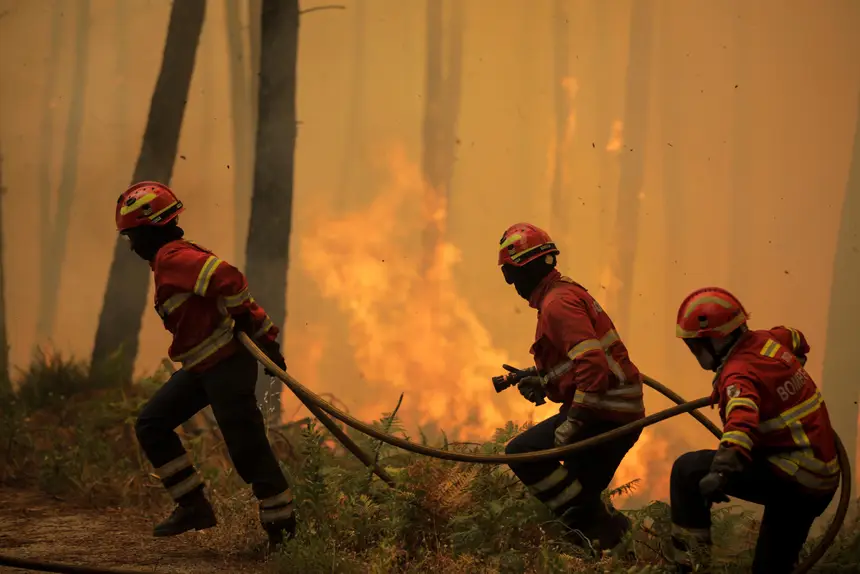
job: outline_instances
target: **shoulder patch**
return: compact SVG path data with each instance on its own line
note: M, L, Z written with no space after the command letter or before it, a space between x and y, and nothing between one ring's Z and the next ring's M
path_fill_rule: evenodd
M603 308L600 304L596 299L592 299L592 305L594 310L596 314L600 314L604 312Z
M740 390L736 385L732 384L728 385L726 389L726 393L729 398L735 398L739 396L740 394Z
M768 339L760 351L760 355L772 358L776 357L779 351L781 346L778 342L773 339Z

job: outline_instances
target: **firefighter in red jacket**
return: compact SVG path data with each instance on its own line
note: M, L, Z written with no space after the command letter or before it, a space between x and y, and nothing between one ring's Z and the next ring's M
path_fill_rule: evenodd
M264 421L256 402L255 389L258 370L256 360L234 339L234 331L246 331L278 366L286 368L276 340L278 329L250 295L244 274L202 247L183 239L177 218L185 208L171 190L158 182L135 183L119 196L116 208L117 231L130 242L131 250L151 265L155 284L155 308L173 339L168 356L182 365L143 408L135 424L138 441L170 496L177 505L171 516L154 528L154 536L174 536L193 529L200 530L216 526L216 518L203 490L204 483L173 429L210 404L239 476L251 485L260 507L259 517L273 548L294 534L293 498L288 483L268 442Z
M682 338L704 369L714 371L713 392L724 428L718 449L686 453L675 461L670 478L673 552L680 571L690 572L698 561L707 562L710 549L711 503L729 501L728 495L765 506L754 557L753 573L783 574L792 571L814 519L823 513L835 494L840 474L834 434L822 396L804 367L810 348L802 332L781 325L768 330L748 330L745 307L730 293L720 288L704 288L691 293L681 304L677 319L677 336Z
M556 269L556 255L560 252L546 232L528 223L518 223L506 230L500 241L498 262L505 278L538 314L535 341L530 350L536 364L517 386L521 394L532 403L544 398L561 404L559 413L524 431L509 442L506 448L507 454L526 453L551 448L600 434L644 417L643 389L640 373L632 362L609 316L583 286L560 274ZM550 460L509 465L513 471L529 490L568 526L606 549L616 546L630 528L629 520L622 514L606 506L601 497L624 457L639 438L637 431L604 444L599 448L573 454L561 462ZM578 533L572 539L582 542Z

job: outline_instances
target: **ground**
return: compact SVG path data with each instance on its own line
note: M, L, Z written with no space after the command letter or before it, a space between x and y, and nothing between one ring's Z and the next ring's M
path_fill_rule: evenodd
M194 532L170 539L156 539L151 536L152 522L162 516L145 516L138 512L119 509L93 510L78 506L43 493L0 486L0 554L40 561L52 561L82 566L111 568L181 574L214 573L256 574L265 572L265 565L260 555L251 554L226 556L219 549L218 528L198 533ZM0 573L19 574L26 570L0 566Z

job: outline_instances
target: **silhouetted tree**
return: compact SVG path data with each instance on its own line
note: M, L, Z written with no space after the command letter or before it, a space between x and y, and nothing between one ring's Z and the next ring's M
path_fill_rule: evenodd
M134 171L132 181L153 180L170 183L177 152L178 143L198 45L205 14L205 0L183 0L172 5L160 71L154 89L140 153ZM95 370L115 353L121 351L119 376L124 380L130 380L138 350L143 311L146 306L150 269L129 251L126 242L118 238L115 246L92 356L92 365Z
M553 75L552 82L555 111L555 152L550 197L550 227L553 238L561 250L565 250L570 244L568 230L569 226L568 215L570 211L569 190L565 188L565 165L568 154L566 143L568 132L568 121L572 111L569 79L569 54L570 50L569 33L568 4L565 0L555 0L553 4Z
M627 88L624 115L624 147L620 153L621 173L619 182L615 229L615 241L618 251L617 271L615 275L620 281L617 300L613 313L620 328L629 328L630 312L633 295L634 268L639 227L640 195L644 182L644 173L650 90L652 39L652 7L645 2L634 2L631 14L629 56L627 71Z
M3 185L2 174L2 151L0 151L0 398L5 394L9 395L12 391L9 369L9 347L7 335L7 319L5 303L5 248L3 218L3 202L6 190Z
M860 392L857 383L856 353L860 339L857 328L860 323L860 243L860 97L858 97L858 110L850 169L844 199L833 267L823 372L823 382L827 397L828 410L836 430L843 442L853 463L857 447L858 399Z
M250 220L246 250L246 274L255 298L267 311L273 322L283 331L286 318L286 301L293 199L294 155L297 130L296 105L296 78L299 23L299 0L263 0L261 15L261 37L256 150ZM270 413L280 413L280 383L271 385L264 376L258 386L258 398Z
M439 217L439 208L446 206L450 198L450 189L454 169L456 145L456 130L459 113L462 57L463 19L463 3L458 1L451 2L449 45L447 47L447 62L445 62L445 49L443 25L443 2L439 0L426 0L426 48L425 105L422 132L423 145L422 166L424 177L428 187L425 204L428 214L424 236L424 271L430 268L437 247L445 236L446 218Z
M40 168L38 206L40 213L48 214L52 213L52 177L54 138L54 99L57 90L56 86L59 74L59 58L63 37L62 6L58 0L53 0L51 8L50 45L48 57L46 61L46 78L42 104L43 111L40 134L40 153L39 164ZM40 266L41 275L39 287L40 297L37 318L37 338L45 338L51 335L43 315L47 310L43 299L49 299L54 287L48 284L49 268L52 264L54 256L50 252L53 227L49 222L39 228Z
M234 194L234 222L235 232L234 265L240 267L244 266L245 248L249 220L250 202L253 179L254 146L253 142L254 122L252 118L253 108L249 78L248 61L242 36L239 4L234 0L225 0L230 80L230 96L233 133L234 155L231 167L233 176Z
M348 205L355 196L352 191L356 184L356 173L355 166L363 163L364 156L363 133L364 121L366 60L366 40L365 35L366 19L366 11L365 0L355 0L353 4L354 8L353 21L354 34L352 48L352 59L350 71L349 98L347 112L347 125L343 138L343 162L337 191L341 205Z

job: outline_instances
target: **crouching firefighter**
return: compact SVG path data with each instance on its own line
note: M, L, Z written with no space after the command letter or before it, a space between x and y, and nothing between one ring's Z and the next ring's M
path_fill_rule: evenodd
M143 407L136 423L136 437L159 478L177 506L168 519L154 527L154 536L174 536L193 529L200 530L217 525L213 510L204 493L204 484L174 429L209 404L225 440L231 459L240 477L251 486L259 502L261 523L273 548L295 533L292 492L268 442L263 418L256 401L257 362L233 336L236 331L245 331L279 367L286 369L277 341L278 329L249 293L246 279L241 272L206 249L184 239L177 217L185 208L169 188L157 182L142 182L132 185L117 199L116 222L119 233L129 241L131 250L151 265L155 284L155 308L173 339L168 356L182 365Z
M641 375L632 362L609 316L583 286L556 271L556 255L560 252L546 232L530 224L519 223L506 230L501 240L498 261L505 278L538 314L535 341L530 350L536 365L518 385L518 390L528 401L539 404L546 398L561 405L559 413L528 429L510 441L506 448L508 454L526 453L560 446L601 434L644 417L644 408ZM620 463L641 434L635 431L595 448L572 454L562 461L550 460L511 464L511 469L530 491L572 530L570 539L584 546L598 542L601 549L610 549L619 543L630 528L628 517L603 504L602 493L609 485Z
M670 480L673 556L681 572L688 572L698 565L707 565L710 553L711 504L729 501L729 495L765 506L754 556L753 573L784 574L792 571L815 518L821 515L835 495L840 473L834 434L822 396L804 367L810 347L801 331L781 326L766 330L749 330L747 324L748 314L737 298L721 288L704 288L691 293L681 304L677 318L677 336L683 339L703 369L714 371L713 392L724 428L718 449L685 453L674 462Z

